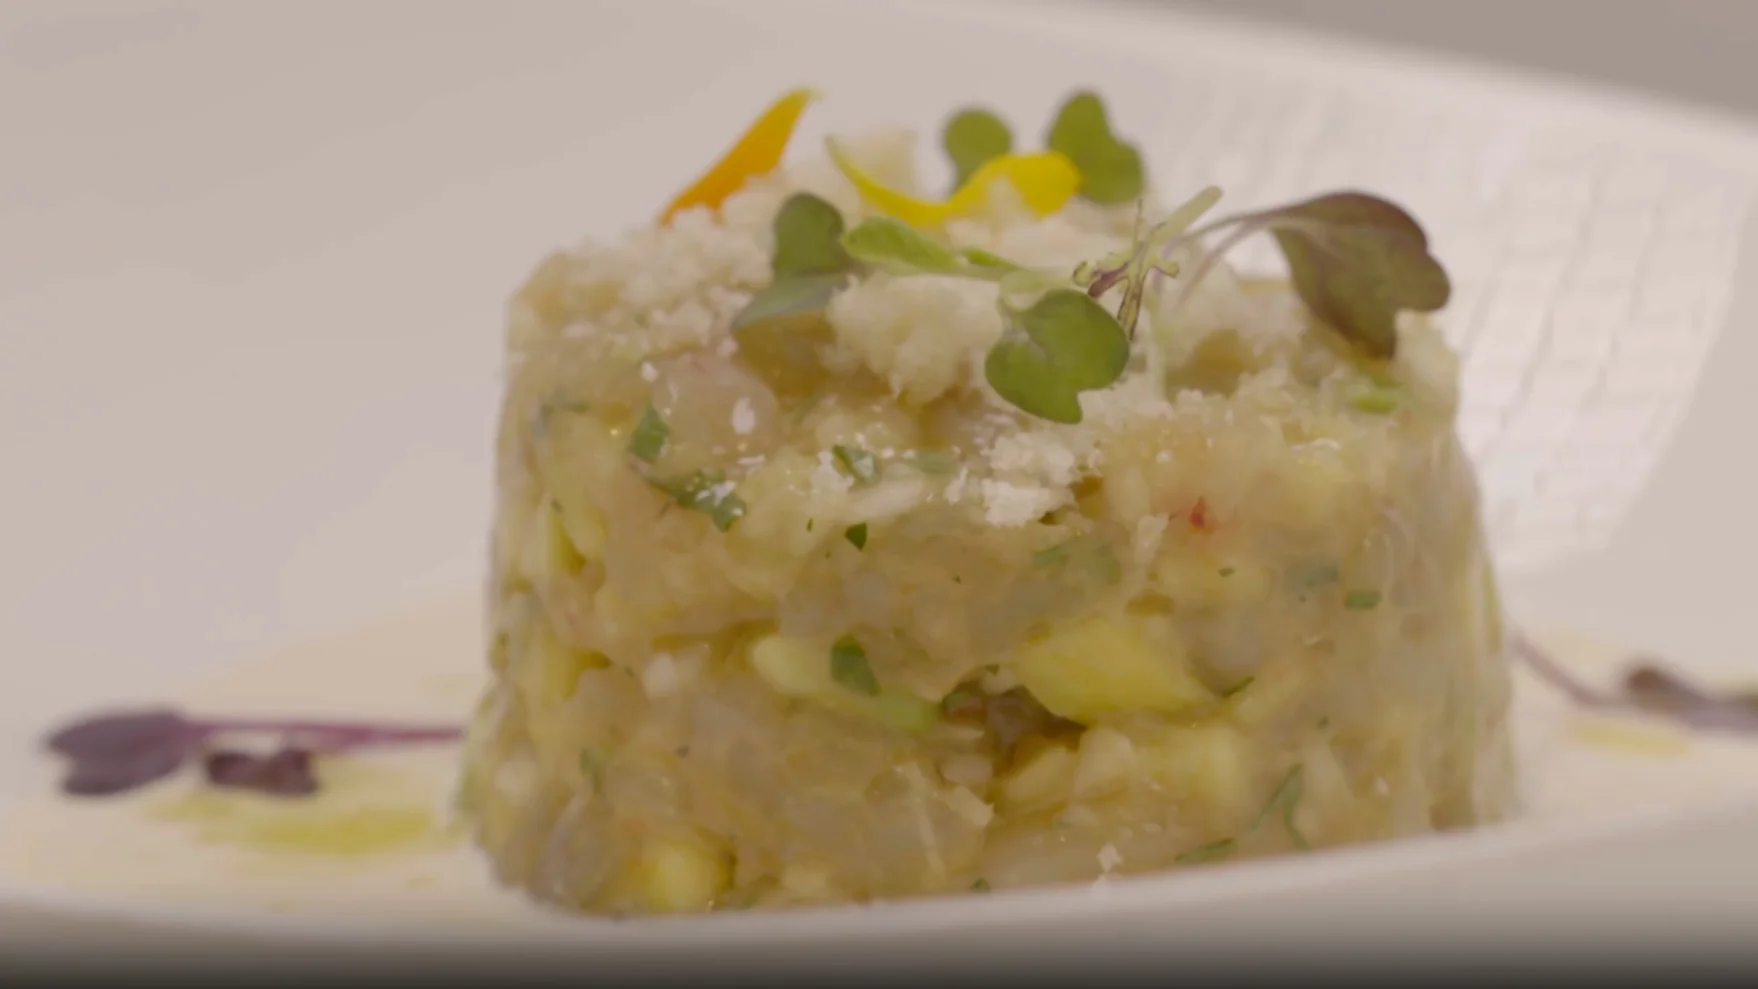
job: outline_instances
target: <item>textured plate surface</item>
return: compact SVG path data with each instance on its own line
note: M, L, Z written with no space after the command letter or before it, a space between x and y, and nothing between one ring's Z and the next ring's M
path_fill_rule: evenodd
M1510 576L1537 576L1634 545L1673 552L1649 599L1605 573L1583 599L1664 600L1679 644L1730 657L1744 644L1731 546L1751 545L1751 525L1704 518L1671 494L1672 518L1626 527L1671 448L1709 449L1687 486L1730 491L1713 473L1731 436L1727 403L1707 417L1691 403L1723 330L1758 277L1749 239L1758 144L1751 125L1391 52L1359 50L1123 6L1032 3L713 2L260 4L157 0L78 4L25 0L0 9L0 443L9 482L0 528L0 643L10 667L0 706L0 798L38 780L30 734L64 709L159 695L197 675L479 579L503 299L552 245L642 222L777 91L807 81L827 92L803 138L894 121L931 129L952 104L985 101L1028 127L1071 85L1098 86L1146 149L1165 194L1216 181L1239 208L1348 184L1404 200L1426 223L1459 288L1447 325L1466 356L1466 441L1479 458L1495 545ZM1542 860L1683 895L1719 861L1750 860L1752 830L1706 818L1627 827ZM1423 843L1391 854L1425 910L1508 893L1534 864L1491 838L1468 854ZM1128 892L1118 910L1178 911L1220 891ZM1054 899L986 922L1013 924L1060 911ZM1667 875L1642 874L1640 850L1673 854ZM1449 861L1448 901L1421 879ZM36 902L0 885L0 901Z

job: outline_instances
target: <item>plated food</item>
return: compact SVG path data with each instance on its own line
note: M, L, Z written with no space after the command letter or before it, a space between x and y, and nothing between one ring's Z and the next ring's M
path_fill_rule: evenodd
M827 141L824 155L784 162L781 150L813 94L802 90L779 101L702 180L650 226L550 256L512 302L490 595L494 679L470 731L462 799L501 881L587 912L645 913L844 902L1078 881L1477 825L1515 807L1505 640L1469 462L1454 433L1457 362L1424 313L1444 305L1450 288L1417 223L1393 203L1355 192L1213 221L1214 188L1167 209L1152 201L1140 151L1117 133L1095 93L1075 93L1056 111L1040 148L1018 147L1011 126L980 108L956 113L942 136L957 175L944 197L919 181L914 137L901 129ZM1226 250L1249 235L1273 236L1289 262L1292 280L1250 278L1228 267Z
M946 120L939 139L953 173L942 194L921 181L915 137L897 129L826 141L822 155L787 151L815 94L801 89L781 99L649 226L548 257L512 300L487 607L489 684L468 727L148 710L101 712L52 732L47 746L70 763L62 792L89 800L158 787L195 763L203 774L154 819L197 823L232 846L335 858L450 846L393 763L356 758L365 749L461 744L456 812L502 886L564 910L619 915L797 907L1091 882L1493 823L1519 810L1508 664L1521 660L1583 707L1661 713L1700 728L1755 728L1758 705L1701 690L1654 666L1636 669L1620 694L1585 688L1503 624L1470 463L1456 438L1457 361L1430 319L1452 290L1417 221L1394 203L1356 191L1215 218L1220 189L1158 203L1140 149L1118 133L1096 93L1075 93L1056 108L1035 147L992 111L967 107ZM1234 268L1229 251L1252 236L1273 240L1287 264L1284 278ZM114 821L47 815L32 833L94 835Z

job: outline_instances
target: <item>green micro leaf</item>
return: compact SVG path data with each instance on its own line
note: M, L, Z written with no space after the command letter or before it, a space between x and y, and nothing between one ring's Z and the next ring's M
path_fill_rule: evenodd
M947 451L933 449L917 450L905 459L924 474L935 475L950 475L958 469L958 461L955 455Z
M841 243L844 250L856 260L877 269L899 274L956 274L963 266L960 258L948 248L907 224L889 216L877 216L864 220L842 236Z
M632 434L628 448L631 454L644 462L651 464L657 461L664 451L669 439L669 428L657 411L650 406L643 412Z
M880 685L861 644L851 635L845 635L833 644L830 654L830 670L833 681L851 692L869 697L877 697L880 692Z
M1022 269L1020 265L985 249L974 247L962 248L958 253L968 264L985 271L992 271L998 274L1003 274Z
M993 159L1009 154L1013 147L1012 133L1006 123L996 114L982 108L967 108L953 115L946 124L942 133L942 145L953 164L955 172L954 189L962 187L976 171Z
M1002 338L990 351L985 362L985 378L1001 397L1026 412L1055 422L1075 424L1082 420L1078 393L1110 386L1122 375L1129 358L1130 340L1117 320L1089 295L1074 289L1051 289L1023 311L1002 306L1006 328Z
M1136 147L1119 139L1113 132L1105 106L1097 94L1087 91L1072 94L1060 108L1049 130L1046 141L1048 147L1068 157L1082 174L1080 195L1093 202L1105 205L1122 204L1141 197L1145 188L1145 171L1141 154Z
M851 260L841 244L846 225L838 209L827 201L808 193L797 193L784 202L773 221L774 247L772 269L777 279L792 276L848 271Z
M784 202L772 224L775 245L772 259L773 283L756 293L731 322L734 332L765 324L821 315L835 293L846 286L856 267L840 243L846 224L834 205L818 197L800 192Z
M777 281L756 293L749 302L732 320L731 328L737 332L768 323L822 314L834 295L848 284L849 275L841 273L791 276Z
M970 889L974 892L987 892L991 890L991 886L986 879L979 877L972 884Z
M1372 358L1391 359L1397 345L1396 318L1400 311L1432 312L1444 307L1452 294L1449 276L1429 251L1427 237L1421 226L1403 209L1386 200L1358 192L1338 192L1254 215L1251 221L1270 229L1288 262L1292 284L1308 310Z
M864 522L847 527L844 534L846 540L858 550L864 550L867 543L868 533L868 525Z

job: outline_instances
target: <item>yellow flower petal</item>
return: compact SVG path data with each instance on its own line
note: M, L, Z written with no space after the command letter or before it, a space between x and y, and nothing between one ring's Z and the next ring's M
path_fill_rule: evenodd
M987 204L992 186L999 181L1011 181L1030 210L1039 215L1047 215L1061 209L1078 191L1081 176L1071 160L1057 151L1006 155L987 162L948 199L938 202L924 200L887 187L860 169L834 139L826 139L829 156L867 202L880 211L915 227L937 227L951 219L980 212Z
M815 89L798 88L786 94L770 106L714 165L667 207L661 218L662 223L668 222L679 212L699 206L716 208L753 178L767 174L778 166L806 107L821 97Z

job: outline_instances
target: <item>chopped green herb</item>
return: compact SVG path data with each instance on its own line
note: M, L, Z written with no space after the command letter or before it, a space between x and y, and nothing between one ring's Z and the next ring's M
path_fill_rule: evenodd
M719 532L725 532L747 511L747 505L733 492L732 485L720 471L703 470L677 481L664 481L648 478L650 484L669 495L679 506L706 514Z
M805 527L807 532L813 531L815 524L815 519L808 519Z
M1329 728L1331 722L1329 717L1327 716L1320 719L1317 726L1320 731L1325 730Z
M987 892L991 890L991 886L986 879L979 877L971 884L971 890L977 892Z
M1056 422L1072 424L1081 422L1080 392L1106 388L1118 380L1127 365L1130 351L1129 338L1122 325L1093 298L1075 289L1052 289L1023 311L1003 305L1006 330L985 359L985 378L1000 396L1028 413Z
M1073 540L1057 544L1034 553L1032 561L1034 566L1041 569L1059 568L1067 563L1071 557L1070 546Z
M858 482L865 484L876 480L878 476L878 463L873 454L860 448L841 445L837 445L833 447L833 455Z
M1393 389L1382 387L1376 387L1359 394L1350 399L1350 405L1357 410L1371 414L1388 415L1396 411L1400 402L1399 393Z
M580 772L596 785L602 776L606 759L602 750L596 747L589 747L582 750L579 756L578 764Z
M1344 606L1351 610L1369 610L1375 608L1381 601L1381 592L1373 590L1355 590L1347 593L1344 600Z
M906 459L924 474L945 475L953 473L957 469L958 463L957 458L949 452L940 450L918 450Z
M1176 856L1175 861L1182 864L1191 864L1212 861L1232 854L1236 846L1234 839L1221 839L1191 849Z
M1303 851L1309 849L1309 842L1296 826L1293 815L1303 789L1303 765L1296 765L1281 781L1254 821L1243 834L1247 836L1257 833L1273 818L1280 817L1295 848ZM1176 861L1180 863L1206 862L1232 853L1237 845L1237 840L1230 838L1209 843L1177 856Z
M533 427L534 433L541 438L547 433L551 420L556 416L562 414L587 414L591 408L584 400L553 400L541 403L535 415Z
M1078 92L1069 97L1056 115L1046 139L1048 147L1067 156L1081 172L1080 196L1096 203L1111 205L1133 201L1143 194L1145 183L1142 156L1137 148L1120 140L1112 130L1104 104L1094 92Z
M1252 828L1253 832L1260 830L1273 815L1280 814L1291 841L1297 849L1306 850L1309 846L1305 837L1297 828L1293 818L1294 811L1303 790L1303 765L1296 765L1284 778L1266 804Z
M843 235L840 242L848 254L857 260L876 269L902 274L949 274L959 272L964 266L959 256L925 234L892 217L879 216L866 219Z
M669 428L656 410L649 406L643 412L631 436L628 450L635 457L649 464L654 463L663 454L669 438Z
M868 527L865 522L847 527L844 534L845 539L858 550L864 550L867 542Z
M946 124L942 133L942 145L953 164L955 172L954 189L962 187L977 170L990 161L1009 154L1014 146L1010 127L995 114L982 108L967 108L953 115Z
M1233 686L1224 691L1223 698L1231 698L1241 693L1254 683L1256 677L1248 676Z
M849 691L868 697L877 697L880 692L880 685L862 646L852 635L845 635L833 644L830 654L831 674L833 681Z
M707 512L715 528L722 533L728 531L737 520L743 517L747 510L746 504L735 495L729 493L714 502Z
M1230 577L1236 572L1235 568L1231 566L1224 566L1217 571L1220 577Z

